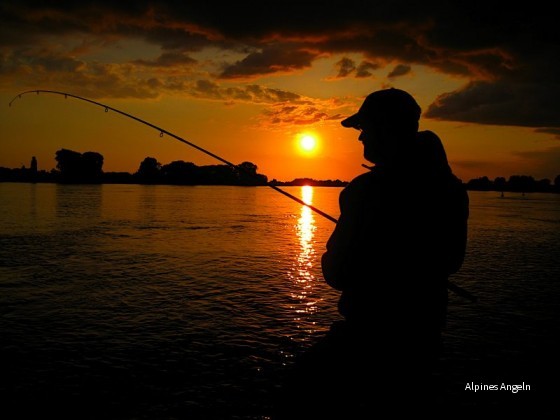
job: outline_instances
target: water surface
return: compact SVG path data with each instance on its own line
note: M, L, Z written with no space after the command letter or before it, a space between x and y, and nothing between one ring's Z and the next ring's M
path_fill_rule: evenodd
M0 182L0 323L3 395L44 405L48 411L62 412L69 407L80 406L75 418L265 418L270 412L270 396L294 358L322 336L333 321L339 319L336 309L338 294L322 281L319 260L334 224L267 187L13 184ZM480 298L476 305L451 294L442 374L448 383L450 398L465 398L464 382L499 380L507 372L508 380L532 382L538 390L542 366L528 363L541 355L548 362L558 331L558 305L560 269L560 195L548 194L510 194L503 198L493 192L470 192L471 210L468 251L463 269L451 279ZM286 187L288 191L337 218L339 188ZM488 364L506 361L506 370L488 370Z

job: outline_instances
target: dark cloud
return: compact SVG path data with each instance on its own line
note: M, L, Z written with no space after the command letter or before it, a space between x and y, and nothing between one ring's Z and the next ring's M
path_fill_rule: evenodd
M312 105L301 105L299 106L275 106L268 109L264 113L268 121L274 125L310 125L325 120L332 119L327 113Z
M155 77L142 77L133 73L134 67L129 64L110 64L94 62L88 63L50 50L24 48L15 50L11 53L0 53L0 81L3 86L8 85L12 88L24 88L42 86L48 86L53 89L66 89L71 88L72 92L94 98L110 97L115 98L153 98L158 96L158 89L164 84ZM25 78L25 83L18 83L23 74Z
M346 57L344 57L336 63L336 67L338 68L337 76L338 78L342 78L346 77L356 70L356 65L354 61Z
M244 59L227 66L219 77L225 79L244 78L248 78L280 72L288 72L294 70L299 70L310 66L318 54L302 49L298 49L293 46L284 45L280 46L274 46L248 54Z
M79 52L75 45L57 57L47 55L17 57L15 51L52 51L51 45L70 37L93 40L99 45L104 40L138 39L151 43L164 51L160 58L150 61L140 55L131 65L171 70L193 64L188 57L211 48L216 51L228 51L229 55L212 58L218 79L243 81L273 74L300 71L311 66L315 59L333 54L361 54L363 62L341 60L337 67L337 77L370 77L380 63L402 63L391 73L391 77L402 75L410 66L423 65L447 74L459 75L471 81L465 87L441 96L429 107L426 117L489 124L502 124L546 128L560 127L559 110L560 85L556 74L560 64L560 34L550 3L536 1L528 5L511 3L504 7L475 0L465 3L428 0L421 2L348 0L341 2L286 0L275 6L262 0L215 3L172 0L124 2L83 0L79 2L64 0L53 2L34 0L0 2L0 75L3 86L9 84L8 76L28 66L27 82L31 84L42 79L35 71L51 72L50 80L60 80L74 72L76 83L95 80L107 87L122 83L112 91L140 95L152 95L149 80L159 80L160 85L169 89L189 88L194 80L184 80L172 71L154 78L135 74L136 70L111 63L95 63L76 60ZM233 98L258 98L245 89L226 93L222 89L218 94ZM124 77L125 68L132 72L133 78ZM104 70L107 81L100 80ZM135 93L134 82L141 86Z
M203 29L186 24L180 23L175 23L169 27L162 23L158 23L138 21L136 24L122 25L116 32L124 36L140 38L157 45L166 50L170 50L186 52L191 52L200 51L207 47L216 47L224 49L242 49L241 45L237 43L224 40L222 36L211 30L204 31ZM144 25L148 25L147 29Z
M560 84L553 85L545 84L538 80L518 82L501 79L494 82L474 82L457 91L441 95L436 100L426 111L425 117L438 119L489 124L553 128L560 127L558 99L560 94Z
M305 99L299 95L287 91L263 87L258 85L236 86L235 87L223 86L210 80L199 80L189 86L183 86L185 93L195 97L222 101L226 102L231 101L237 101L250 102L262 104L281 104L286 107L293 106L297 106L306 103ZM286 105L286 103L292 103L295 105Z
M406 75L406 74L410 73L411 69L411 67L407 65L400 64L396 66L395 67L388 75L389 78L394 78Z
M186 55L181 53L176 53L168 52L161 55L154 60L144 60L142 59L134 60L133 63L142 65L150 67L165 67L182 66L186 65L188 66L196 64L198 61Z
M10 51L0 52L0 75L14 75L27 73L32 77L39 77L42 75L61 73L74 72L78 71L86 64L83 62L68 56L55 53L41 48L35 49L24 47Z
M374 63L367 61L362 61L358 66L356 70L356 77L358 78L362 78L371 77L372 75L371 71L380 68L379 64Z
M345 57L336 63L336 68L338 69L336 78L343 78L351 76L352 74L357 78L362 78L371 77L372 75L371 71L379 68L379 65L368 61L363 61L356 65L355 61L349 58Z

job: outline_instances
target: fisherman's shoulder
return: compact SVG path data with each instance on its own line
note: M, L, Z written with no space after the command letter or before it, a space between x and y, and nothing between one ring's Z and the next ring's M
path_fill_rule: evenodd
M422 140L433 141L441 141L440 137L437 134L430 130L422 130L424 131L420 131L417 133L417 137Z
M373 168L365 173L359 175L352 179L343 190L341 194L341 197L345 196L348 197L360 196L369 191L379 183L379 176L375 168Z
M359 175L352 179L349 184L344 188L350 190L361 190L365 188L368 188L380 181L379 180L379 171L374 167L367 172Z

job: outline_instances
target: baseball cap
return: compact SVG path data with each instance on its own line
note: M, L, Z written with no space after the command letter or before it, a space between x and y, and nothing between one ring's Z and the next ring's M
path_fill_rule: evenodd
M382 121L387 120L396 121L418 121L420 117L421 109L415 99L408 93L403 90L394 88L390 88L373 92L367 96L359 109L357 113L341 121L342 126L350 128L360 128L365 121Z

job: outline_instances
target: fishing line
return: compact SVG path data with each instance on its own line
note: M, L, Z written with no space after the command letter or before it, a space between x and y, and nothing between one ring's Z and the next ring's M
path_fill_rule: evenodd
M141 123L159 131L160 137L167 135L216 159L238 171L243 168L179 136L145 120L115 108L93 100L65 92L52 90L30 90L22 92L17 95L8 103L11 108L13 102L17 99L21 99L23 95L34 93L46 93L60 95L66 98L71 97L104 108L105 112L112 111ZM338 220L319 209L305 202L301 199L274 185L267 184L267 186L315 212L336 224ZM465 290L448 281L448 289L459 295L468 299L474 302L477 298Z

